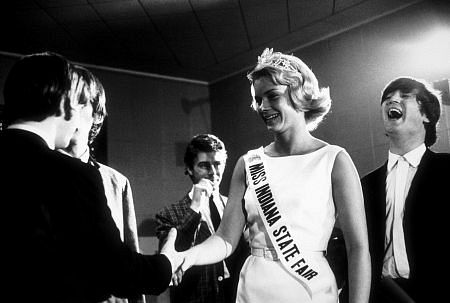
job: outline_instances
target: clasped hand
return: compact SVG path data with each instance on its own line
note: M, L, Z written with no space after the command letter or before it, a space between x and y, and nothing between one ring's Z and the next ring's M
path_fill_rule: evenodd
M175 242L177 235L177 231L175 228L171 228L167 237L166 243L163 246L161 250L161 254L164 254L169 260L171 264L172 270L172 277L170 285L173 285L177 286L181 283L182 277L187 270L192 267L195 261L195 256L193 248L183 252L177 252L175 249Z

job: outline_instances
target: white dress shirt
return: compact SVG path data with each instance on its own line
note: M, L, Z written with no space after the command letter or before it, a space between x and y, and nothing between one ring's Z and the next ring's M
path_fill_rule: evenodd
M409 278L409 272L410 272L405 243L403 227L403 220L405 201L418 166L426 150L425 144L421 144L420 146L402 156L393 153L389 151L389 155L387 167L386 190L386 223L385 246L385 254L382 273L382 277L403 278ZM400 169L404 164L405 170Z

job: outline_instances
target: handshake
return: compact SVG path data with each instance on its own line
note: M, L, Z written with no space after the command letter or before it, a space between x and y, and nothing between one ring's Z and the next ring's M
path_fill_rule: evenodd
M178 286L181 282L183 275L189 268L193 266L195 261L194 252L195 250L191 249L181 252L177 252L175 249L175 242L177 235L177 231L175 228L171 228L166 241L161 250L161 254L165 255L169 260L171 264L172 268L172 279L170 285Z

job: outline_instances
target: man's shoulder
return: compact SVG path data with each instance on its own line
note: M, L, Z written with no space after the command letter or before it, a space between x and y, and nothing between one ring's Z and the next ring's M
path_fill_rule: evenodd
M450 163L450 153L436 152L430 151L430 157L436 161L442 162L445 163Z
M164 218L176 221L181 220L187 216L189 214L193 215L194 214L190 212L194 212L190 207L191 199L190 199L188 194L186 194L182 199L177 202L171 204L163 207L156 215L156 218Z
M384 165L379 166L374 169L370 171L361 178L362 182L367 182L367 181L372 179L377 178L385 172L386 168L386 163L382 164Z
M168 206L168 208L172 209L185 210L189 208L190 208L191 201L192 201L188 194L185 194L180 200Z
M51 155L50 155L60 169L66 169L75 170L80 173L85 174L91 174L95 173L95 169L89 165L76 158L66 155L56 151L52 151Z
M99 171L100 171L102 175L104 174L117 180L117 181L124 182L124 183L128 181L128 178L123 174L114 168L112 168L112 167L99 162L97 162Z
M175 211L179 212L182 211L186 211L190 206L191 200L188 194L186 194L183 198L176 202L163 207L160 213L171 212L175 212Z
M435 152L428 150L423 157L419 165L419 170L425 171L429 174L433 174L438 175L447 174L450 169L450 153L443 153Z
M81 160L65 155L55 151L53 156L54 160L53 171L55 175L64 176L61 181L68 188L76 188L80 191L85 193L94 194L104 193L104 187L100 173L97 169L90 165L81 161Z

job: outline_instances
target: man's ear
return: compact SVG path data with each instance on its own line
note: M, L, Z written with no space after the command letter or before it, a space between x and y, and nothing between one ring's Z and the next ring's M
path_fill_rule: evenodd
M193 174L192 170L188 167L185 167L185 174L190 176L194 175Z

